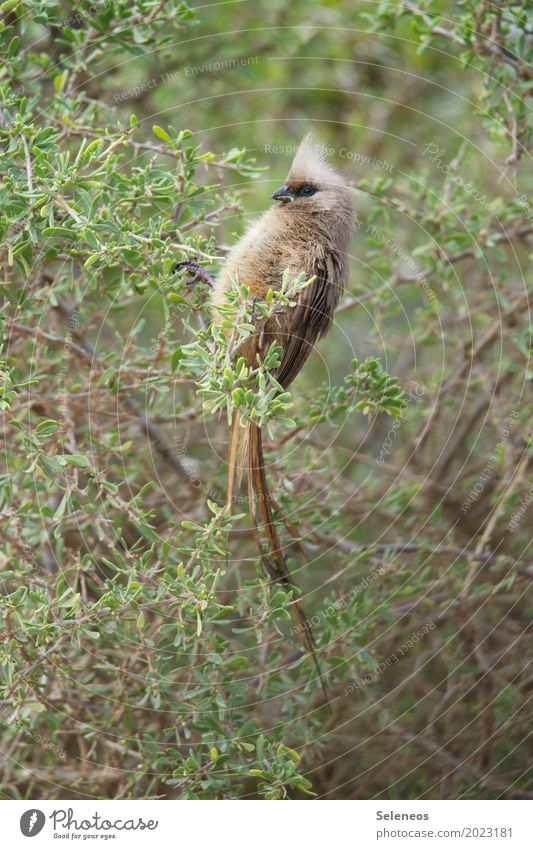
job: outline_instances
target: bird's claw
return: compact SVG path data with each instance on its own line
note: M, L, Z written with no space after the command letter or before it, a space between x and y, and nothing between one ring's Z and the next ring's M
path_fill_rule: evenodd
M203 270L199 264L192 260L186 259L176 263L173 269L173 274L185 268L192 275L191 279L186 281L186 285L193 287L199 280L206 283L213 289L215 282L209 273Z

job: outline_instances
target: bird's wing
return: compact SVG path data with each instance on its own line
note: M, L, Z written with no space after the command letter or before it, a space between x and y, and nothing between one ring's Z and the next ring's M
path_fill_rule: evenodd
M316 341L324 335L330 325L335 308L342 293L343 284L341 268L333 255L329 255L316 263L313 273L316 277L315 281L302 292L298 305L293 309L289 326L284 337L280 341L283 346L283 352L280 365L275 374L276 379L286 389L302 368Z

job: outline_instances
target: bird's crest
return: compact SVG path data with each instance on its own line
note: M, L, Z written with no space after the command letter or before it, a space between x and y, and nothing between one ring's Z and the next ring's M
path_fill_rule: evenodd
M327 149L312 133L308 133L301 142L296 152L287 177L287 184L308 182L326 187L330 185L336 186L345 184L343 178L329 162Z

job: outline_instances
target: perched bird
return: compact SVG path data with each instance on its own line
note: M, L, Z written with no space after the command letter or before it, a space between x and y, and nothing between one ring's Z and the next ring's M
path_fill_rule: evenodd
M314 277L314 281L299 293L296 305L257 324L255 331L239 348L238 352L252 368L257 366L257 356L265 354L274 341L282 347L281 363L273 375L281 386L286 389L301 370L315 344L328 330L348 276L348 249L355 222L354 197L340 174L329 164L321 146L312 135L307 135L298 147L284 185L271 194L275 204L254 223L231 250L213 289L211 299L214 322L222 318L218 308L224 304L235 280L248 288L254 300L264 300L269 290L279 291L285 269L296 279L302 272L307 279ZM239 437L241 441L241 466L247 467L249 506L257 540L261 551L260 524L268 540L268 553L262 555L265 568L272 581L296 587L288 569L274 520L264 465L261 428L247 421L242 428L235 412L230 431L228 466L228 501L232 501L236 474ZM300 632L316 663L313 635L300 602L296 601L291 607Z

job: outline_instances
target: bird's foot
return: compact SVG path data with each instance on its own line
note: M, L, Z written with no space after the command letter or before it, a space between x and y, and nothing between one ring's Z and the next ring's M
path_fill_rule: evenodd
M215 282L212 276L207 272L196 262L192 260L187 259L179 262L174 266L173 271L175 273L183 269L187 270L192 278L186 281L188 286L193 286L200 281L207 283L213 289L215 285Z

